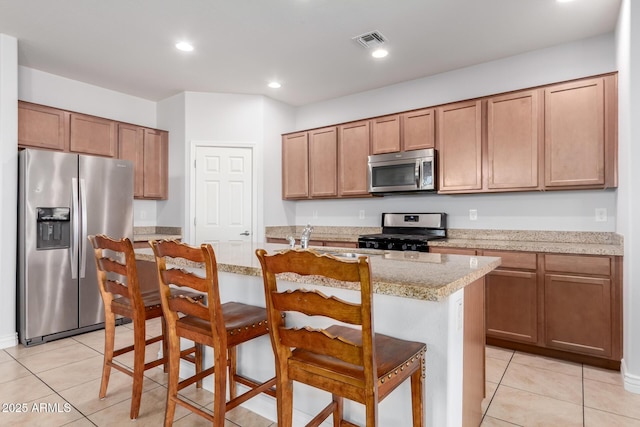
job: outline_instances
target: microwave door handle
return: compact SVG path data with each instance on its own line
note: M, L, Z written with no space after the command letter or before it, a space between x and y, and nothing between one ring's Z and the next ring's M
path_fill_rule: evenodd
M420 189L421 187L422 176L421 160L417 158L415 165L415 173L414 171L415 177L416 189Z

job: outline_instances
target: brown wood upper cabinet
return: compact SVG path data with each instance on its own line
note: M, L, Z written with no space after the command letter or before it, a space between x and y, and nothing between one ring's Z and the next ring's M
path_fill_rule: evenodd
M435 147L435 108L424 109L407 112L400 115L401 123L401 139L402 151L406 151L431 148Z
M545 187L552 188L592 187L597 188L617 186L616 158L617 153L616 102L617 83L615 75L600 77L551 86L545 89Z
M531 90L500 96L488 98L487 103L487 142L486 147L487 189L491 190L502 189L536 189L540 187L542 137L540 101L540 90Z
M482 102L478 100L450 104L437 108L438 123L436 144L438 161L439 192L470 192L482 190Z
M368 120L292 134L283 135L282 144L283 164L282 168L283 182L283 199L290 199L354 197L368 196L368 166L367 159L370 148L370 123Z
M308 135L307 131L293 134L283 135L282 140L282 193L284 199L304 199L309 197L309 162Z
M435 109L430 108L412 111L397 115L392 115L376 118L371 120L372 132L371 140L372 154L379 154L430 148L433 148L435 144Z
M77 113L70 113L70 134L69 151L71 152L109 157L115 157L117 146L117 123L111 120L101 118Z
M334 197L338 195L338 187L337 183L338 173L338 165L337 154L338 148L337 127L331 127L313 130L308 132L309 156L309 183L310 187L309 192L309 197Z
M65 111L54 108L26 102L20 101L18 105L18 145L21 147L29 147L68 151L69 131L69 113Z
M134 164L134 197L141 199L167 199L168 195L168 132L120 123L118 127L118 152L121 159L131 160Z
M338 126L339 137L338 142L338 190L340 196L346 197L369 196L368 187L368 157L370 153L370 121L361 121Z
M391 115L371 119L371 140L372 154L379 154L397 152L401 150L400 131L400 115Z

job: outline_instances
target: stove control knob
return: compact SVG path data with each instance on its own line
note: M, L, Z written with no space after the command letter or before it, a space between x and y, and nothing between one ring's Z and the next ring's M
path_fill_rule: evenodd
M393 250L393 243L388 243L387 245L387 249L391 250L392 248Z
M416 244L412 244L411 246L411 250L414 251L416 251L417 247L417 246Z
M374 242L373 244L373 248L377 249L379 246L378 242Z
M402 250L405 251L407 250L407 244L402 244Z

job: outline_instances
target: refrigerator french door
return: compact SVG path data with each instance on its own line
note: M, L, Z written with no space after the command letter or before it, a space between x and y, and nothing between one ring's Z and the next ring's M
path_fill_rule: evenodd
M18 308L19 338L23 344L29 346L100 328L104 326L104 310L98 287L93 250L87 236L101 233L118 237L133 237L133 166L130 161L41 150L25 149L19 153Z

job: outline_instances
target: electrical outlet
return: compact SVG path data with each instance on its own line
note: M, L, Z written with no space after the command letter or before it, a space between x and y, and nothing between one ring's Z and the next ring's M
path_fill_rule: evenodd
M317 219L318 217L318 211L314 210L313 213L313 219Z
M359 210L359 219L365 219L365 210Z
M469 212L469 219L473 221L477 220L477 209L470 209Z
M605 208L596 208L595 211L595 221L598 222L606 222L607 220L607 209Z
M463 307L463 303L461 299L460 299L456 301L456 302L457 328L458 331L462 331L463 327L464 317Z

